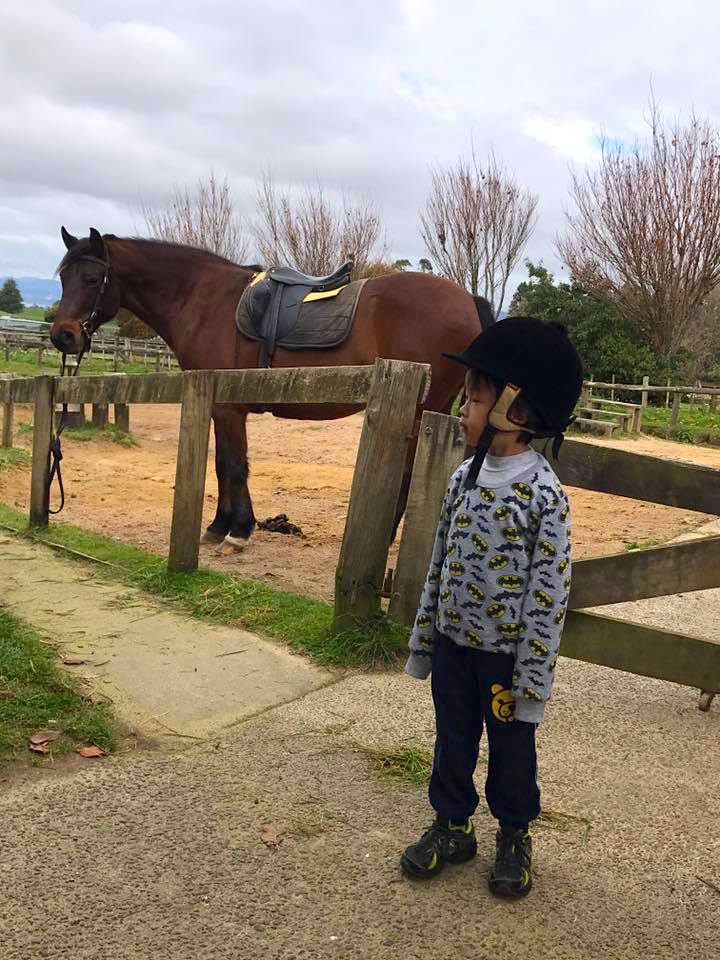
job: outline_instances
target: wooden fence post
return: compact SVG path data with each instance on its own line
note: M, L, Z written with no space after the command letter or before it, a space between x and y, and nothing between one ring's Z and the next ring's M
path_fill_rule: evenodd
M679 391L673 394L673 399L670 425L672 430L676 429L678 424L682 394Z
M168 566L173 571L191 571L197 569L199 553L211 413L215 390L215 376L213 371L186 371L182 375L182 408L179 438Z
M641 396L641 407L646 408L648 404L648 391L643 389ZM649 377L647 374L643 379L642 383L645 388L649 385Z
M429 564L437 525L449 478L465 457L466 449L457 418L427 411L423 415L415 459L402 536L399 548L396 573L388 612L391 619L412 626Z
M669 390L666 394L665 401L665 407L668 408L670 404L670 395ZM671 381L669 378L667 382L668 389L671 385Z
M430 375L429 366L407 362L378 359L375 363L355 469L345 530L336 574L334 632L342 633L380 613L384 576L399 494L407 461L408 445L419 404L423 402Z
M129 405L124 403L114 403L114 418L115 426L121 433L130 434Z
M3 404L3 425L1 446L11 448L13 445L13 426L14 406L12 402L7 402Z
M92 403L92 426L102 430L107 429L108 423L108 403Z
M49 489L50 449L52 434L54 407L54 393L55 385L54 378L50 376L40 376L35 379L35 394L33 424L32 466L29 523L35 526L47 526L49 518Z

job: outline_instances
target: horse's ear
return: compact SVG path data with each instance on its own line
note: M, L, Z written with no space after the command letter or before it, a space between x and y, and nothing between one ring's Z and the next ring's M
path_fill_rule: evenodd
M61 236L63 241L65 245L68 250L78 242L78 238L73 236L66 230L64 226L61 226Z
M105 247L103 239L100 233L96 229L91 227L90 230L90 237L91 253L101 259L104 258L105 251Z

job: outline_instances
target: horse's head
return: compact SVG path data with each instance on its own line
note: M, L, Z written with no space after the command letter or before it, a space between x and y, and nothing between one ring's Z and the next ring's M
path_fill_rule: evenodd
M80 239L70 235L63 226L60 233L68 251L60 264L58 270L62 284L62 297L50 333L51 342L61 353L74 354L83 353L89 346L91 337L100 325L112 319L117 313L120 306L120 294L117 280L113 279L107 246L104 239L97 230L91 227L89 237Z

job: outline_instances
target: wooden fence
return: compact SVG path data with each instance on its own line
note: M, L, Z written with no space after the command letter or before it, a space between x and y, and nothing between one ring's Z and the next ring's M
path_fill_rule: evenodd
M709 413L716 411L718 400L720 396L720 387L704 387L699 384L694 386L672 385L669 382L665 385L650 385L648 376L644 376L642 384L628 384L618 383L613 380L609 383L590 380L584 382L584 388L583 392L585 397L592 397L594 391L610 392L610 398L614 401L616 392L635 393L641 393L641 404L643 408L647 407L650 394L659 394L665 396L665 406L670 407L672 397L671 429L675 429L679 423L681 402L684 396L688 398L691 403L703 403L707 401Z
M293 404L357 405L366 409L336 579L334 628L340 633L380 613L385 570L409 442L418 404L423 404L429 390L430 370L429 365L378 359L372 367L335 367L202 371L167 374L20 378L0 379L0 402L6 411L16 403L34 403L33 450L29 520L32 525L46 526L49 519L49 471L54 409L57 403L126 405L134 403L182 403L182 407L168 564L172 570L196 570L198 563L211 411L214 404L231 403L266 407Z
M97 333L93 338L91 355L106 360L112 360L115 370L120 362L140 362L153 367L158 371L162 369L178 369L178 363L172 350L160 339L143 339L106 336ZM25 333L0 330L0 349L4 351L5 360L9 361L13 350L35 353L38 366L42 366L44 355L48 351L59 359L56 349L52 344L47 334Z
M607 616L585 612L584 608L720 587L720 536L689 542L574 562L570 607L560 652L565 656L697 688L702 691L701 705L706 709L715 694L720 693L720 641L637 624ZM563 484L720 516L720 469L675 462L568 439L554 468ZM450 476L466 455L456 418L428 412L423 415L404 526L390 600L390 617L408 625L413 622L429 561L444 492Z

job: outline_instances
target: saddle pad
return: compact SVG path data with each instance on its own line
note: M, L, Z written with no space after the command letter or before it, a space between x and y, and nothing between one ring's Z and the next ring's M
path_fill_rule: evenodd
M309 292L306 287L283 287L283 298L275 345L289 350L328 349L341 345L350 334L360 292L366 280L352 282L336 290L319 293ZM258 294L262 295L258 285L246 287L236 309L236 323L238 331L244 336L256 341L265 339L265 324L272 295L261 299ZM303 297L302 302L297 304L299 290ZM258 311L259 304L265 304L265 310ZM270 279L261 282L271 284Z

